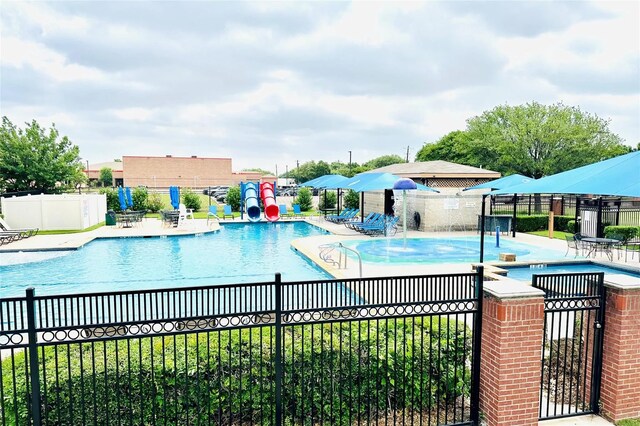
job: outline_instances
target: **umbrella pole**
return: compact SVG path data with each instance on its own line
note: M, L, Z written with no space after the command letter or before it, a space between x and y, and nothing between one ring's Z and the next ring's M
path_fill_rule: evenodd
M407 218L406 197L406 190L403 190L403 228L404 248L406 248L407 228Z

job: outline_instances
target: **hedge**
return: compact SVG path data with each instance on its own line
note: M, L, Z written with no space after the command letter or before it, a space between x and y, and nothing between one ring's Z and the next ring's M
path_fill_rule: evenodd
M548 215L518 215L516 218L516 228L517 232L533 232L548 229L548 222L549 218ZM573 216L559 216L554 216L554 229L558 231L563 231L572 233L575 232L569 223L575 219Z
M46 424L79 424L115 418L125 424L154 424L162 419L168 424L183 424L187 418L193 424L207 423L212 419L223 424L261 423L274 411L274 327L264 327L173 336L63 345L42 349L40 363L44 362L46 378L41 376L41 387L47 395L42 404ZM365 321L283 327L284 377L282 401L289 422L299 424L307 424L311 416L321 417L326 424L347 424L349 419L389 410L418 409L452 404L469 395L471 347L470 331L459 322L425 318L384 320L376 323ZM5 414L9 424L27 424L28 395L25 380L25 355L20 353L2 362ZM16 383L11 382L12 374L5 374L15 368Z
M640 236L640 227L634 226L606 226L604 229L605 236L609 238L615 237L622 240L622 241L626 242L636 237Z

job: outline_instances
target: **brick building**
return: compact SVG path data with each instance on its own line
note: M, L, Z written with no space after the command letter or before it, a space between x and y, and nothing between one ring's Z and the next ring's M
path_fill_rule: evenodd
M145 156L123 156L121 162L95 164L90 166L86 172L90 180L98 180L100 168L107 167L112 169L114 177L114 186L120 185L132 187L141 186L162 189L174 185L182 187L203 188L210 186L224 185L228 186L235 185L242 181L275 181L275 176L264 176L260 173L254 172L241 172L233 173L232 168L232 159L228 158L188 157L176 157L168 155L163 157Z

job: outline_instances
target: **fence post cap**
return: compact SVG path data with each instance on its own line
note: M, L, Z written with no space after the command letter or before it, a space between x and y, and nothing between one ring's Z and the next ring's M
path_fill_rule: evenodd
M544 292L541 290L521 282L510 279L503 279L495 281L485 281L484 286L484 291L499 299L527 298L540 297L544 297Z

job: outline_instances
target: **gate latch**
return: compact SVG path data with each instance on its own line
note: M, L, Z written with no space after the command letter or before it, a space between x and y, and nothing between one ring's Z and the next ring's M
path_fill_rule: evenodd
M601 329L602 327L601 323L597 322L595 322L595 328L597 329Z

